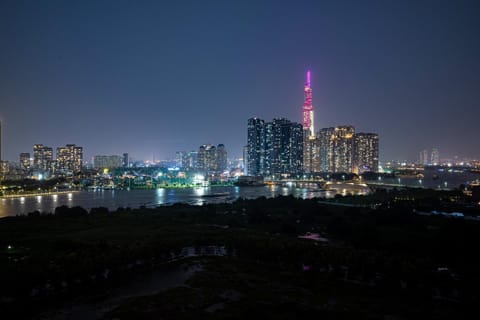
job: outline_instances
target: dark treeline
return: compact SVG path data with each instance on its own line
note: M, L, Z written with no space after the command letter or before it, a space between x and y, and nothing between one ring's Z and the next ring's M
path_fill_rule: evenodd
M80 207L58 207L53 214L33 213L29 216L0 219L0 293L2 308L28 318L36 311L55 306L75 297L89 295L129 281L133 273L148 272L178 256L184 247L211 245L227 247L228 256L220 258L203 258L204 270L191 280L190 289L182 291L185 297L192 295L191 289L203 292L199 305L223 301L224 308L216 313L218 317L249 316L235 301L225 301L223 292L228 289L239 293L243 304L259 314L267 311L280 316L284 303L291 304L301 314L382 319L387 315L409 318L419 315L428 318L446 319L466 313L478 302L480 258L475 254L480 238L479 222L439 216L422 216L405 207L402 200L376 209L360 207L343 207L320 203L316 199L302 200L289 196L271 199L261 198L254 200L240 199L230 204L191 206L183 204L154 208L120 208L113 212L105 208L95 208L88 211ZM154 305L151 312L171 311L182 313L186 318L203 315L204 310L174 309L175 303L163 304L180 293L173 289L148 302ZM107 316L123 318L127 315L140 318L138 306L147 300L124 304ZM297 237L308 232L317 233L328 241L305 240ZM260 307L252 297L269 302ZM17 309L27 303L33 308Z

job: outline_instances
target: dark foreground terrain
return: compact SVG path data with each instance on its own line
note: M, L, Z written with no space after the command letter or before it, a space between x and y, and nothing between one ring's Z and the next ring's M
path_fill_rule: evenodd
M280 197L275 199L239 200L232 204L196 206L176 205L152 209L120 209L113 213L99 207L88 213L81 208L57 208L55 214L32 214L27 217L13 217L0 219L0 302L1 318L68 319L96 318L107 319L244 319L248 317L286 319L309 317L328 319L440 319L467 318L479 303L480 261L478 250L480 243L480 224L476 221L440 216L419 215L402 206L375 209L321 204L314 200L301 200L290 197ZM298 238L308 232L319 236L312 239Z

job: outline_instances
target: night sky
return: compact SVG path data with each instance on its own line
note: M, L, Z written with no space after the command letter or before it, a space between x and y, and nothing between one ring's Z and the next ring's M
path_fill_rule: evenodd
M3 159L17 161L20 152L32 152L33 143L41 143L53 147L73 143L83 146L87 161L94 155L130 153L135 159L157 159L173 158L176 150L197 150L199 145L225 143L230 156L241 156L247 133L247 119L256 116L269 120L282 116L301 123L305 71L311 68L316 130L323 127L350 124L362 132L375 132L380 135L381 159L417 159L420 149L439 148L441 158L454 156L479 157L480 151L480 1L209 1L38 1L0 0L0 117L3 121Z

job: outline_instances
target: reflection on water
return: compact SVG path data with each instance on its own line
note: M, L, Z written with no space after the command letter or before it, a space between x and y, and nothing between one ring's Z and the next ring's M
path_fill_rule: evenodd
M193 205L201 205L205 203L217 203L230 202L240 198L253 199L263 196L269 198L281 195L285 196L290 195L306 199L316 197L332 197L334 193L327 191L320 191L309 188L296 188L292 186L283 186L269 185L261 187L240 187L236 186L226 187L206 187L182 189L175 189L161 188L153 190L117 190L85 191L26 197L3 199L0 202L0 217L20 215L35 211L50 213L54 211L56 207L63 205L71 206L80 206L88 210L94 207L106 207L113 210L123 207L137 208L141 206L151 207L176 203L187 203Z
M236 186L226 187L208 187L177 189L162 188L154 190L124 190L86 191L16 198L0 199L0 217L26 214L37 210L41 212L53 212L55 208L62 205L73 206L80 206L88 210L94 207L106 207L113 210L123 207L137 208L141 206L152 207L162 205L168 205L179 202L194 205L201 205L205 203L215 203L230 202L240 198L253 199L263 196L269 198L281 195L285 196L290 195L305 199L310 199L316 197L333 197L336 193L345 194L366 194L369 190L360 185L353 186L344 182L331 186L331 190L320 190L314 185L307 183L296 186L292 183L288 183L284 186L274 185L269 185L261 187L240 187ZM459 173L439 172L435 170L426 170L422 180L416 177L386 178L380 178L377 183L400 183L406 185L436 188L455 188L464 183L478 179L479 175L471 173Z

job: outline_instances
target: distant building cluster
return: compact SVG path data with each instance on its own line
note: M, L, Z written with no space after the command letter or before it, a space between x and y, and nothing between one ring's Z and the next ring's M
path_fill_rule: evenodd
M419 164L426 165L440 165L440 158L438 149L434 148L433 147L430 151L425 149L419 152Z
M52 175L73 175L78 173L82 170L83 164L83 147L73 144L69 144L56 148L56 158L54 158L54 152L52 147L49 147L42 144L35 144L33 147L33 159L29 152L21 153L19 157L20 163L20 169L27 173L31 173L35 176L40 177L48 177Z
M188 152L182 151L177 151L175 165L184 171L191 172L197 172L206 176L219 175L225 172L228 168L227 151L224 144L218 144L217 146L209 144L199 146L198 151L192 151Z
M360 173L368 171L378 172L379 148L378 135L373 133L355 133L354 126L340 126L320 129L314 137L310 136L304 137L309 131L303 131L301 125L285 119L275 119L269 123L257 118L250 118L248 122L248 127L246 153L246 175L259 175L271 177L293 177L303 174L344 172L345 173Z
M378 134L372 133L356 133L354 126L341 126L319 129L315 135L314 126L314 110L313 106L310 71L308 71L306 83L304 89L305 98L303 106L303 124L294 123L286 119L275 119L271 122L266 122L262 119L252 118L248 120L247 135L247 144L244 148L245 174L252 176L283 177L295 177L300 175L320 173L360 173L368 171L377 172L379 167L379 141Z

